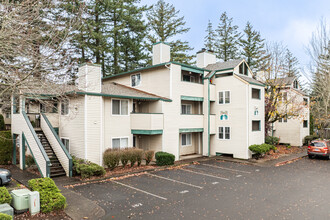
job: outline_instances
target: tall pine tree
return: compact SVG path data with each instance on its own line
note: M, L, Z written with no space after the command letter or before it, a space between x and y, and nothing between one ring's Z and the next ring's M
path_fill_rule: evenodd
M206 49L214 51L215 43L216 39L216 35L214 30L213 29L212 23L211 23L209 19L207 29L206 28L206 33L207 33L204 39L204 45Z
M179 17L179 11L176 10L173 5L167 3L163 0L159 0L152 8L147 14L148 21L148 25L150 29L150 33L148 36L148 38L151 43L155 43L159 41L163 41L169 43L171 46L171 54L172 60L184 63L191 63L192 56L188 54L193 48L189 46L187 41L176 40L172 39L180 34L186 33L191 29L185 27L186 23L183 16ZM149 51L151 51L151 47L149 47Z
M216 28L217 37L215 47L217 55L218 58L224 61L227 61L232 59L236 59L239 57L238 48L239 44L240 34L238 31L238 27L239 26L231 24L233 23L233 18L228 17L226 12L223 12L220 18L220 22L217 29Z
M289 77L298 77L300 76L299 69L298 65L299 65L298 59L295 57L294 56L289 49L286 49L285 59L284 70L284 74Z
M265 53L264 44L264 39L262 39L260 34L257 30L253 30L253 26L248 22L247 22L243 35L240 39L239 41L242 48L242 52L241 53L243 59L244 57L246 61L251 69L257 71L259 68L259 64L260 62L263 58Z

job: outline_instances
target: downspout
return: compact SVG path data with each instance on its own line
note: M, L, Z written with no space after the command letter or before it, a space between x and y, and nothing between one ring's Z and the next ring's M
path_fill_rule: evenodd
M208 79L208 156L210 156L210 79Z

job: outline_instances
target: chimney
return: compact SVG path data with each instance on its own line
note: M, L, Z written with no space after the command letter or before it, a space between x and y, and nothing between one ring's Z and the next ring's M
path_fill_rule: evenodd
M161 63L165 63L170 61L170 48L169 44L162 42L158 42L154 44L153 45L153 50L152 65L156 65Z
M98 64L94 64L90 62L86 62L86 63L80 65L78 71L78 88L86 92L91 92L100 93L101 91L101 80L102 75L101 66Z
M197 67L204 68L207 66L207 65L216 63L216 56L213 51L209 50L204 49L206 48L201 48L203 49L198 52L197 53Z

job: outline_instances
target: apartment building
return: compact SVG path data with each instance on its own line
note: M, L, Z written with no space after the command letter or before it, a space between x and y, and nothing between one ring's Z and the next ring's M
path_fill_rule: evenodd
M210 156L220 154L229 154L237 158L247 159L251 157L251 152L247 149L250 145L264 143L264 85L253 78L253 73L243 59L224 62L217 62L214 53L204 50L197 53L197 66L193 66L171 61L170 54L170 46L162 41L153 45L153 62L150 66L114 75L102 76L100 66L88 63L82 65L79 69L77 86L68 88L66 99L56 100L56 95L42 94L43 98L49 97L49 101L54 108L46 108L22 91L12 99L12 132L15 138L22 141L22 147L27 145L40 165L40 171L45 176L51 176L56 173L41 140L48 140L49 145L48 149L62 166L67 176L71 173L72 162L71 155L86 159L98 164L103 165L102 154L108 148L118 148L135 147L157 151L164 151L174 154L177 161L193 156Z

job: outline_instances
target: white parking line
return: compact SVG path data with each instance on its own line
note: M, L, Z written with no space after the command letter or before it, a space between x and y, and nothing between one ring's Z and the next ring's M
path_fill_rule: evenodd
M145 173L148 175L163 179L168 180L174 182L175 182L186 185L197 188L202 189L203 189L203 187L194 185L192 184L187 183L176 180L161 176L149 173Z
M112 180L111 182L113 182L126 187L133 189L137 191L142 192L149 195L153 196L160 199L167 200L167 198L156 195L145 191L134 187L129 185L123 184L123 183Z
M211 167L216 168L227 170L235 172L239 172L249 174L251 174L251 172L238 170L229 168L222 167L214 165L206 164L199 164L202 165Z
M230 179L221 177L208 174L194 171L182 168L179 169L181 170L197 174L211 177L224 180L228 180Z

